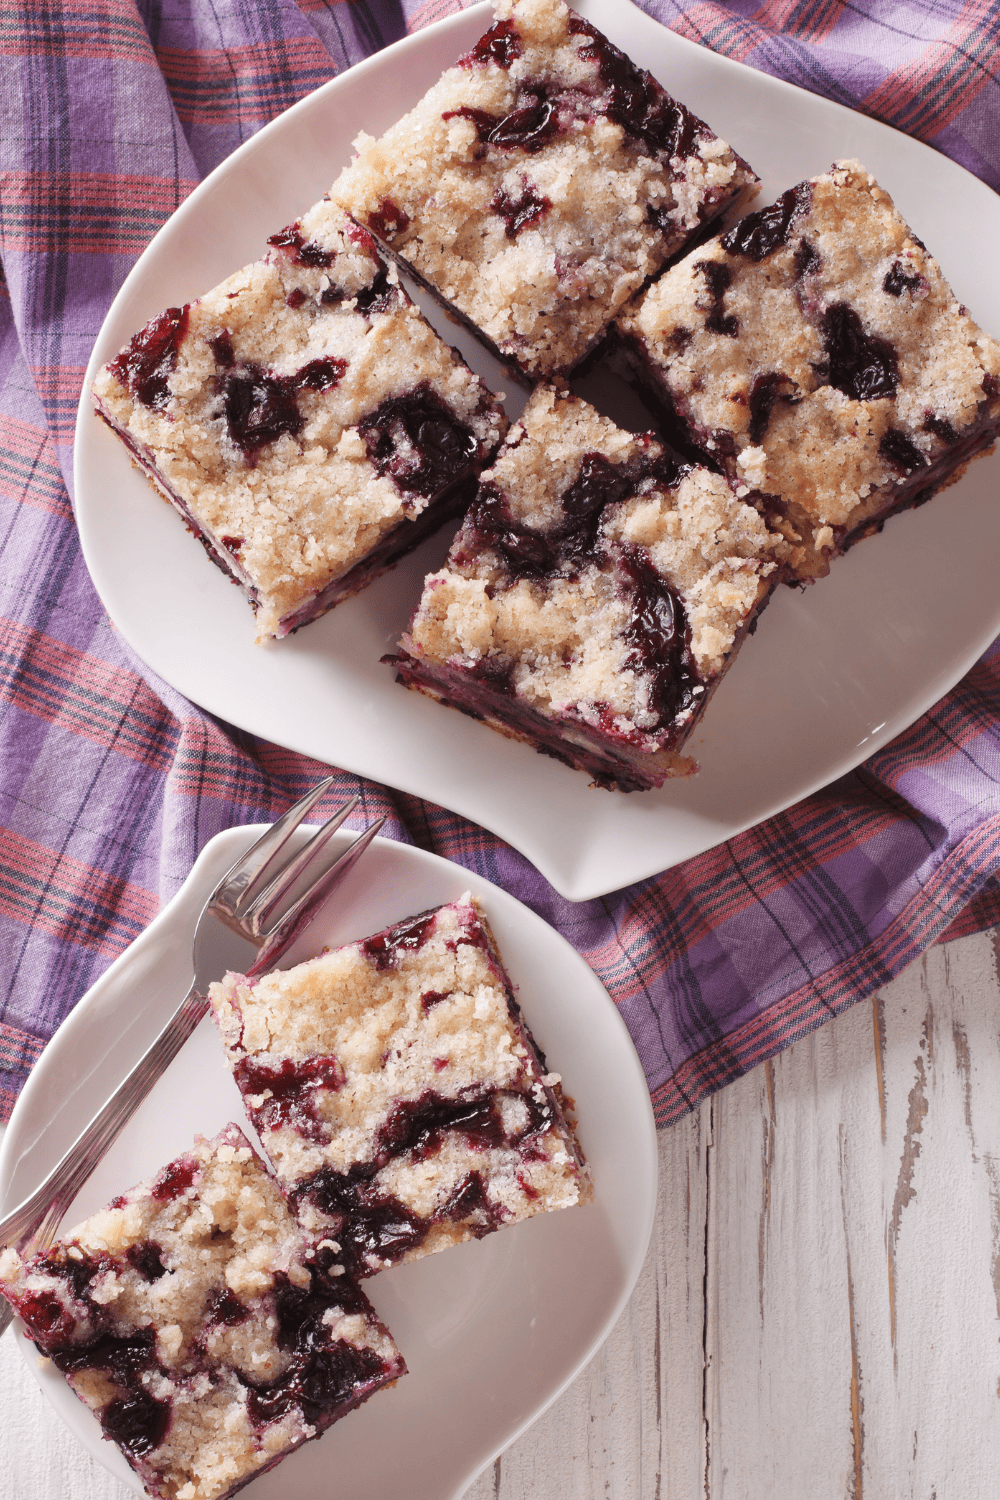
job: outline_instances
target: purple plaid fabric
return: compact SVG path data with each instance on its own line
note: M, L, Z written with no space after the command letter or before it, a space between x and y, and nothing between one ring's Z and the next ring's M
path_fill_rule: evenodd
M0 0L1 136L0 141L0 547L0 938L4 960L0 1036L0 1119L5 1117L42 1046L78 998L176 890L205 841L230 824L272 819L321 774L320 766L217 721L178 696L132 657L107 620L82 562L69 496L73 417L90 348L114 292L152 234L203 175L278 111L382 45L459 7L458 0L358 0ZM936 709L861 769L778 817L673 871L602 899L575 905L560 898L516 851L447 811L341 772L329 804L361 786L365 820L386 812L389 833L440 853L496 881L552 922L590 962L620 1007L640 1051L661 1123L886 981L929 943L1000 919L1000 651L995 647ZM770 0L763 5L643 0L645 10L687 37L908 129L1000 187L1000 101L996 79L1000 7L981 0L861 0Z

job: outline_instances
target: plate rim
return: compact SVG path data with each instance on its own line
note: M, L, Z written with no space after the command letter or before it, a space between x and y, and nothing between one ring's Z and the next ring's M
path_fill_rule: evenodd
M683 849L670 846L677 837L665 824L638 857L617 854L599 869L562 861L549 838L506 829L492 810L472 807L468 795L459 795L457 808L436 789L430 796L519 849L562 897L575 902L590 900L667 871L772 818L849 773L907 729L953 689L996 638L1000 627L1000 600L993 618L965 640L964 646L923 690L912 692L905 707L812 775L799 780L791 792L777 792L765 805L714 820L699 812L697 831ZM106 330L144 275L143 262L178 217L195 211L217 181L235 171L293 117L313 110L349 79L361 79L418 47L443 44L451 31L473 30L490 11L489 0L482 2L397 41L325 83L264 126L221 163L190 194L142 252L110 306L92 350L78 408L74 440L74 502L84 559L105 609L133 651L153 671L202 707L205 693L191 693L181 671L170 677L134 643L131 619L109 603L95 581L102 571L89 527L86 502L80 507L78 497L88 489L83 460L87 430L94 419L88 396ZM676 49L710 68L752 84L762 98L807 100L811 111L834 127L837 120L864 121L864 128L887 135L918 159L930 154L936 167L997 212L996 194L960 163L884 122L708 49L660 24L629 0L631 18L670 49ZM385 781L410 795L427 796L427 788L403 766L369 769L351 746L319 751L298 732L288 732L277 741L299 754L332 758L357 774ZM276 727L266 710L261 714L251 705L235 719L228 704L222 716L265 739L274 740ZM577 8L586 12L607 0L578 0ZM607 834L597 829L593 839L608 844ZM667 816L685 811L681 807L665 809ZM605 792L609 799L625 795Z
M642 1208L630 1261L622 1264L621 1285L584 1352L574 1360L537 1407L441 1500L459 1500L476 1478L550 1408L602 1348L632 1296L644 1266L655 1221L658 1192L658 1136L648 1087L639 1057L622 1016L598 976L561 933L531 908L484 876L415 845L379 836L374 841L403 863L444 872L491 902L498 897L500 906L558 950L563 960L592 986L595 999L605 1010L607 1023L617 1029L625 1044L619 1061L633 1076L621 1086L637 1093L638 1110L644 1122L641 1137L629 1143L643 1187ZM17 1139L36 1108L35 1095L45 1089L45 1074L66 1046L78 1045L102 996L140 951L152 947L179 922L193 926L221 868L226 869L270 824L241 824L219 831L203 847L184 881L166 906L83 995L43 1049L19 1097L0 1141L0 1212L4 1211L14 1171L44 1137L44 1127L23 1147ZM60 1380L57 1389L66 1393L66 1409L51 1397L33 1345L28 1337L18 1337L22 1357L51 1408L109 1473L144 1494L141 1483L113 1446L104 1441L96 1419ZM341 829L333 838L347 846L356 835ZM295 836L301 842L314 830L314 825L304 824ZM128 986L114 1003L118 1009L128 1000ZM147 1013L156 1010L155 998L146 1007ZM22 1335L23 1325L15 1319L15 1330ZM67 1411L82 1418L73 1422Z

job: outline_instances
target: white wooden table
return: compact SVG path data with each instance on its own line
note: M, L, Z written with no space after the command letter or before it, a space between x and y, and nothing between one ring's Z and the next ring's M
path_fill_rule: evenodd
M472 1487L466 1500L933 1500L990 1500L1000 1494L1000 985L996 974L1000 934L963 939L927 955L890 986L704 1104L660 1138L660 1208L650 1252L633 1299L606 1346L560 1401ZM3 1500L128 1500L127 1492L89 1458L47 1412L9 1336L0 1342L0 1495Z

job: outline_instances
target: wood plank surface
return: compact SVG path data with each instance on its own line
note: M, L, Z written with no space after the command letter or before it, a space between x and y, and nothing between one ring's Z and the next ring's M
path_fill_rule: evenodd
M660 1137L660 1196L653 1242L635 1294L604 1349L553 1407L469 1489L467 1500L990 1500L1000 1494L1000 992L996 938L980 935L934 950L888 987L716 1096ZM0 1497L21 1500L126 1500L126 1491L89 1459L47 1410L9 1337L0 1343Z
M604 1349L561 1400L470 1489L467 1500L840 1500L983 1500L1000 1494L1000 1005L995 940L981 935L934 950L884 990L731 1086L660 1137L660 1205L651 1251L632 1302Z

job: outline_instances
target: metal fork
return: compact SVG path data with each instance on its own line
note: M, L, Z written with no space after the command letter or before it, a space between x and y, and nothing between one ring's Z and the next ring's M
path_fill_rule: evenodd
M210 983L221 978L224 967L244 966L247 941L259 951L246 973L258 976L274 966L317 913L381 828L384 818L369 826L346 850L332 860L325 846L361 800L356 795L324 824L296 854L287 852L288 840L334 780L332 776L319 783L276 822L226 873L206 902L198 921L193 944L193 980L188 993L154 1042L42 1183L0 1222L0 1247L43 1249L53 1241L60 1222L74 1198L147 1094L208 1011L207 990ZM218 922L241 940L237 961L220 967ZM0 1295L0 1337L12 1321L13 1313Z

